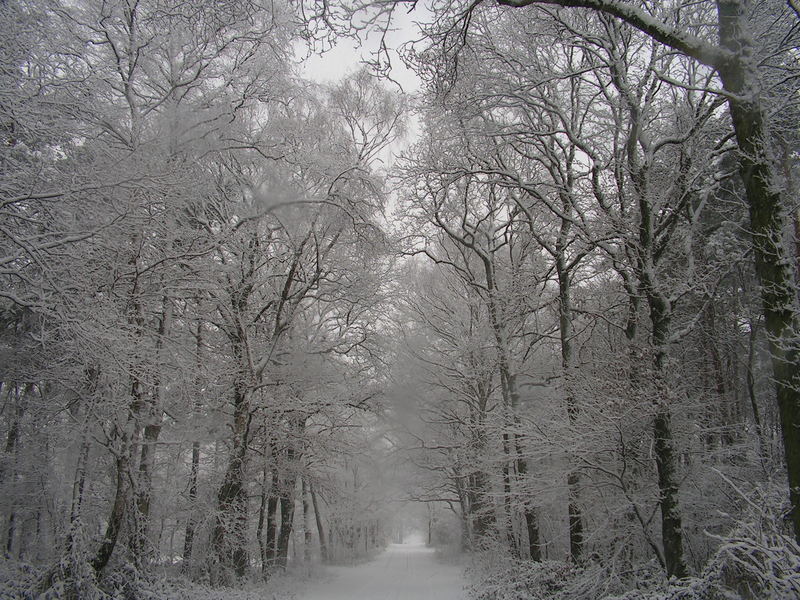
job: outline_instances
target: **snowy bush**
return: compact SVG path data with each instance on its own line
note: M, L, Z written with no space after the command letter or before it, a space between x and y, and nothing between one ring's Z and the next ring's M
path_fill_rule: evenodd
M26 597L27 592L41 575L39 570L25 563L4 560L0 560L0 598L11 600L21 600Z
M479 600L548 600L557 596L570 574L571 568L570 564L554 561L546 561L537 563L512 557L499 546L475 554L472 563L467 572L470 582L467 588L470 599Z
M555 561L536 563L514 558L495 548L488 549L475 555L469 574L471 579L470 598L477 600L784 600L800 597L800 546L788 530L784 517L788 509L782 486L771 484L756 486L746 492L723 476L742 504L739 516L729 533L723 536L707 534L716 545L715 552L696 576L678 580L667 580L658 564L652 561L619 571L613 557L604 562L598 556L579 567Z
M467 589L472 600L597 600L633 587L648 590L657 589L664 579L657 564L646 563L622 575L608 566L595 561L579 567L566 562L554 561L533 562L485 551L476 556L468 572L470 583Z
M78 577L74 571L70 572L63 563L48 572L21 562L2 560L0 564L0 599L5 600L242 600L290 600L296 597L292 591L296 584L286 575L274 575L268 583L259 582L241 583L235 588L217 587L196 583L175 574L164 574L160 577L144 576L136 571L132 565L118 565L98 582L91 573L88 563ZM42 592L42 580L50 575L50 585Z
M783 600L800 597L800 545L789 535L776 531L777 522L767 526L763 523L752 522L739 525L729 536L722 537L717 551L698 576L666 582L655 565L644 565L635 573L628 573L626 577L615 576L612 570L600 564L591 564L580 568L554 561L535 563L490 553L479 553L469 571L471 582L468 588L472 600L595 600L603 597L609 600ZM621 592L627 586L629 591Z
M732 534L721 539L720 547L699 576L671 583L665 590L647 594L629 592L613 600L783 600L791 598L800 598L800 547L791 536L766 529L754 523L740 525Z

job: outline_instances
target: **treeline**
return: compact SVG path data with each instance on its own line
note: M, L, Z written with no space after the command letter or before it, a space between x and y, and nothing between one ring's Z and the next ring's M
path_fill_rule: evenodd
M656 590L669 578L699 578L672 591L676 598L701 597L789 597L797 594L798 472L797 242L798 103L798 14L782 3L699 2L626 3L600 2L500 2L524 11L480 4L436 6L422 39L407 47L406 57L424 82L420 138L399 169L401 240L410 283L398 309L398 327L406 341L405 358L395 367L419 399L418 459L434 475L419 494L431 502L447 502L461 518L463 547L489 549L477 563L475 597L600 598L635 588ZM382 4L371 6L377 21L395 16Z
M3 446L0 473L0 532L6 563L35 567L6 577L28 579L28 592L88 598L132 581L105 575L125 566L144 576L165 565L179 565L187 577L220 585L286 565L294 523L304 524L306 559L319 548L324 558L343 560L383 545L377 487L352 473L379 470L362 453L375 445L373 410L380 397L384 350L376 337L386 293L383 279L392 262L380 223L385 195L377 157L402 130L403 102L360 71L335 86L312 85L297 76L293 52L302 35L298 19L285 4L272 2L58 1L34 0L0 4L0 269L0 432Z

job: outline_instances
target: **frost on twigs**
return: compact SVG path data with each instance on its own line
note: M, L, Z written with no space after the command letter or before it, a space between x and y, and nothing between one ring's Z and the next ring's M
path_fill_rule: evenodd
M571 575L572 567L567 563L555 561L534 562L513 557L502 545L489 543L481 552L476 553L467 573L471 583L467 586L469 597L475 600L503 600L560 598L563 591L565 582Z
M294 598L293 591L294 583L287 577L278 574L267 583L259 582L243 583L235 588L213 588L208 585L194 582L167 571L158 577L138 573L132 565L117 565L99 580L95 579L87 561L80 572L74 570L77 565L72 564L73 574L67 574L65 561L47 589L40 590L41 578L47 574L42 569L19 561L0 560L0 597L4 600L110 600L134 598L138 600L287 600Z
M496 552L479 553L468 572L470 583L468 587L469 597L474 600L597 600L635 586L641 589L656 589L663 579L662 570L653 560L622 573L611 565L604 564L596 560L591 560L579 567L568 562L551 560L539 562L516 558Z
M613 559L604 562L596 558L579 567L563 562L554 561L534 562L518 559L497 550L478 553L470 570L469 597L475 600L759 600L782 600L800 597L800 547L790 534L784 520L786 503L782 500L786 493L778 486L767 486L747 493L735 490L748 507L726 535L711 537L719 544L716 551L697 575L680 580L666 580L655 564L642 563L624 571L615 567Z
M614 600L777 600L800 597L800 546L789 533L783 521L786 506L777 499L785 496L777 488L759 489L743 497L750 508L727 535L713 537L721 544L698 576L679 581L671 581L666 589L651 593L629 592Z
M146 573L139 570L131 563L120 557L114 559L100 577L96 576L91 566L91 542L84 526L77 520L71 527L71 545L58 562L48 569L32 565L21 560L10 560L0 557L0 600L114 600L121 599L152 600L287 600L293 597L294 583L289 576L277 575L268 581L238 582L236 588L216 587L193 581L177 573L177 565L163 565L158 569Z

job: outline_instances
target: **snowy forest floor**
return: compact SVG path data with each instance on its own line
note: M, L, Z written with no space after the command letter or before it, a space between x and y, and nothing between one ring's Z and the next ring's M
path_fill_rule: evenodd
M463 572L460 567L440 562L435 555L435 551L422 545L402 544L392 544L386 551L370 562L352 567L340 566L327 568L321 578L301 589L297 595L298 600L461 600L465 598Z
M177 574L163 573L161 577L142 578L132 569L119 568L110 575L110 579L100 586L87 572L83 578L78 573L70 586L57 585L44 595L36 591L43 571L24 563L0 559L0 600L16 600L76 598L80 600L108 600L121 597L153 600L466 600L464 568L440 557L435 550L420 544L391 544L386 550L369 561L349 566L316 566L309 572L300 567L272 577L268 583L252 581L233 588L226 587L216 588L190 581Z

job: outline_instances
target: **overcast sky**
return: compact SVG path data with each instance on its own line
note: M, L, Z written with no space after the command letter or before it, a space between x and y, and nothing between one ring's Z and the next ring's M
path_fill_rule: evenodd
M371 36L358 48L352 39L341 39L335 48L321 55L313 55L304 61L302 67L304 75L309 78L321 82L334 82L361 66L362 61L370 59L378 44L378 36ZM414 20L414 15L402 11L395 16L395 31L389 32L386 39L390 48L392 68L391 78L401 85L404 91L412 93L419 88L419 81L414 73L404 66L396 50L401 44L413 39L418 36Z

